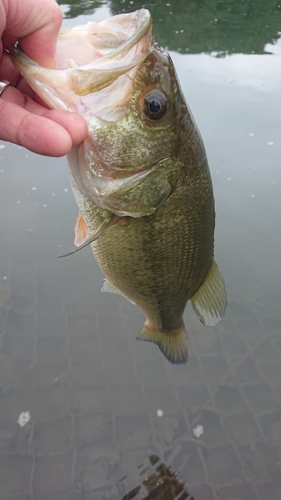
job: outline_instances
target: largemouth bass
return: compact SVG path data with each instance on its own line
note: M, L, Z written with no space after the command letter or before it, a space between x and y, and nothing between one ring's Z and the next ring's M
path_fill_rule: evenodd
M188 356L183 313L189 299L199 319L205 325L215 325L224 314L226 306L225 284L214 259L214 236L215 216L212 184L205 150L201 136L181 91L175 69L168 53L154 42L151 30L152 23L150 14L145 8L133 13L119 15L100 23L90 22L86 25L61 30L57 44L56 69L44 68L32 61L16 46L12 51L12 60L30 85L49 107L76 111L85 117L88 124L88 135L82 144L73 148L68 156L71 183L79 211L75 229L75 242L80 248L90 243L94 254L106 278L102 290L124 295L139 306L146 315L146 322L136 338L156 343L171 363L186 363Z

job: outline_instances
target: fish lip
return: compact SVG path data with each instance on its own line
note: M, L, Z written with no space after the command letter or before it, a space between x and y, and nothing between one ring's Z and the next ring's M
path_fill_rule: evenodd
M151 33L152 25L152 19L150 13L147 9L141 9L129 14L121 14L113 17L116 27L121 19L120 26L125 15L133 19L134 29L132 34L116 48L110 51L109 53L95 59L88 64L79 66L76 68L68 68L60 70L68 73L67 82L69 87L76 95L81 96L94 92L94 93L107 87L120 76L129 72L143 61L147 55L153 42L153 38ZM90 89L85 83L85 75L91 82ZM115 75L114 80L110 79L113 73Z
M113 59L132 48L152 29L152 19L150 13L147 9L143 8L136 11L126 15L135 18L136 28L133 35L131 36L121 44L114 50L110 52L106 55L101 57L96 60L99 65L105 61ZM114 17L117 25L119 19L125 15L121 14Z
M30 67L41 68L41 71L45 69L52 72L63 71L70 73L79 70L85 71L87 68L112 72L113 68L112 67L106 68L100 68L104 65L114 59L122 58L122 56L135 46L146 35L151 32L152 26L152 19L150 13L147 9L143 8L134 12L126 14L121 14L112 17L116 20L116 25L118 25L118 20L125 16L130 16L136 24L135 30L132 35L117 47L117 48L87 64L79 66L77 68L49 68L41 66L37 63L29 58L21 48L18 42L11 46L9 51L13 62L17 67L21 65L30 69ZM71 29L81 28L85 25L79 25ZM66 31L62 27L61 32ZM96 24L105 23L105 21ZM144 58L146 54L144 50Z

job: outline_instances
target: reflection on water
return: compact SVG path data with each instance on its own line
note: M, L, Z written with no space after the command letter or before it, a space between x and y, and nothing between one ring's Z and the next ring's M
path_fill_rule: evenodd
M67 0L67 4L65 0L57 0L57 3L64 8L64 16L67 20L69 18L71 19L83 14L90 16L94 13L96 9L100 8L104 4L103 0L79 0L81 1L73 0Z
M136 342L134 334L143 323L143 314L121 297L100 293L103 277L89 249L68 259L56 259L72 246L76 207L70 189L65 159L53 160L32 155L21 148L0 143L0 224L1 238L0 273L0 500L121 500L132 492L136 500L157 497L142 484L146 478L162 482L155 485L157 494L162 494L161 485L170 483L183 488L179 495L189 494L197 500L281 500L281 322L280 215L281 211L280 68L280 43L266 47L273 55L235 55L219 59L204 55L172 54L184 92L202 132L213 176L217 210L216 255L228 286L228 308L226 318L216 327L205 330L188 307L185 316L190 356L186 367L169 366L156 347ZM30 420L21 428L17 421L23 412L29 412ZM201 425L205 432L196 439L193 430ZM109 11L104 7L95 12L99 19ZM148 458L153 456L160 457L154 465ZM229 8L237 9L237 2L229 2ZM159 499L169 500L170 490ZM268 28L274 35L275 20ZM170 30L167 23L163 36ZM271 40L262 38L261 45Z
M149 9L153 18L153 33L158 43L172 50L184 53L216 53L221 56L228 54L242 53L247 54L261 54L265 52L265 45L274 43L280 38L281 6L279 0L239 0L235 2L231 0L180 0L167 2L166 0L149 1L145 3L141 0L110 0L109 4L112 15L133 11L145 7ZM72 18L82 14L91 14L103 3L98 0L81 1L80 3L74 0L68 2L69 8L65 14L67 18ZM66 0L59 0L58 3L64 5Z
M149 457L149 464L143 464L140 468L140 474L142 477L142 481L141 485L136 487L124 496L121 500L142 500L196 500L192 496L188 494L184 487L184 483L180 482L175 474L163 463L159 462L159 457L153 455ZM150 465L154 467L152 471Z
M263 0L239 0L235 2L231 0L203 0L199 2L195 0L180 0L168 2L160 0L156 2L151 1L146 4L152 14L154 21L154 33L158 42L172 50L185 53L199 53L203 52L210 53L215 52L221 55L240 53L263 53L265 45L276 41L280 36L280 28L281 12L280 1L270 0L265 3ZM123 1L111 0L112 12L117 13L125 10L130 11L144 6L142 0L136 0L132 3L128 0Z

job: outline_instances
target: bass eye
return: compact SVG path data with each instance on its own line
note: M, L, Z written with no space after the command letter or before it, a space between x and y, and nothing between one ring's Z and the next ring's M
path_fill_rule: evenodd
M162 118L166 112L167 108L167 99L164 94L159 91L155 90L147 94L144 98L143 103L144 107L143 111L148 118L152 120L158 120Z

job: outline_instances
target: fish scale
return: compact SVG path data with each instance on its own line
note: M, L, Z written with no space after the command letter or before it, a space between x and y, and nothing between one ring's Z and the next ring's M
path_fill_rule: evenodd
M191 196L189 186L183 186L184 194L175 190L174 194L151 216L137 219L132 218L126 226L116 224L91 245L101 268L111 283L119 289L133 301L139 305L150 318L165 331L169 331L171 327L181 321L187 299L191 297L203 280L210 265L213 253L213 233L212 226L207 219L204 225L202 213L195 207L196 217L190 215L190 206L186 204L186 214L183 210L182 200ZM92 212L96 207L85 210L85 200L80 203L80 209L84 214L87 225L92 233L96 232L97 224L92 225L92 221L96 220ZM207 186L209 194L204 197L207 201L208 207L202 205L201 212L208 213L212 223L213 201L211 188ZM208 245L202 245L203 238L209 232ZM180 218L177 224L173 224L173 219L178 217L180 212ZM202 195L202 183L194 184L195 188L200 185L200 194ZM170 229L166 228L164 220L169 220ZM192 197L197 197L195 192Z

